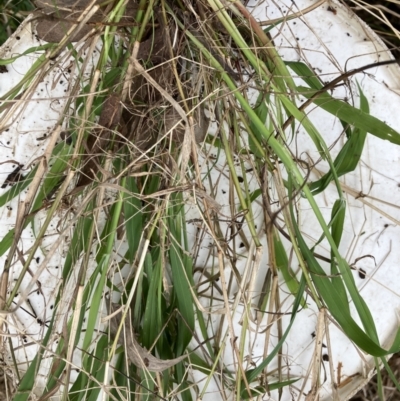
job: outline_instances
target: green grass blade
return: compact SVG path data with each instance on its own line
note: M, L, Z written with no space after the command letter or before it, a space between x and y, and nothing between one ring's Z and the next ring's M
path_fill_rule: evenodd
M241 400L247 400L254 397L266 395L264 394L268 391L271 391L283 388L297 382L297 381L301 379L291 379L293 380L289 380L281 382L276 382L268 383L268 388L262 387L263 386L258 386L254 388L251 388L251 394L248 393L247 389L242 390L241 395Z
M184 351L189 342L192 337L192 332L194 328L194 309L190 287L193 287L192 276L192 262L189 256L185 255L179 246L181 244L182 232L182 221L180 212L176 212L178 207L169 206L168 227L172 242L169 251L169 255L175 294L177 298L178 308L185 322L180 322L179 327L177 346L176 352L178 357Z
M317 75L304 63L302 62L286 61L285 63L288 67L294 71L296 75L302 79L309 87L313 89L318 90L322 89L324 85Z
M387 140L392 143L398 145L400 144L400 135L397 131L390 127L385 123L363 111L340 100L334 98L325 91L312 101L321 108L345 122L352 125L362 131L368 132L373 135L383 140ZM318 92L312 89L301 86L297 88L302 95L308 98L311 98Z
M337 247L339 247L340 241L343 233L345 217L346 209L346 204L343 199L336 200L332 209L331 216L331 229L332 237ZM336 258L333 252L331 250L331 280L332 284L340 295L343 300L347 300L343 303L347 308L346 312L350 315L350 309L346 289L341 277L340 272L337 266Z
M315 258L312 251L307 246L296 222L292 208L291 209L293 223L299 248L309 268L311 276L320 296L323 300L329 311L339 324L348 337L359 347L371 355L378 356L387 355L387 351L381 348L377 342L374 334L375 328L372 317L365 303L361 298L358 292L351 294L353 300L358 303L362 307L357 309L364 324L368 329L369 335L366 334L357 324L349 313L348 301L332 282L326 274ZM351 272L346 272L346 274L351 274Z
M90 252L91 243L90 245L87 240L90 236L91 229L93 222L92 213L93 207L91 203L86 210L88 214L80 217L76 225L76 228L74 232L64 265L63 272L63 279L66 283L68 277L83 251Z
M86 316L87 323L82 346L83 351L88 351L95 333L96 323L97 323L101 304L103 296L103 288L104 290L107 276L107 269L109 265L110 255L104 255L101 260L98 266L91 276L87 285L86 286L83 301L85 307L89 308L89 312Z
M43 358L43 355L48 345L53 333L52 329L54 324L54 321L56 317L56 313L54 313L50 322L46 333L44 337L40 347L38 353L35 358L31 361L27 370L18 386L17 390L13 398L14 401L26 401L30 398L30 394L34 387L37 374L38 371Z
M254 369L249 370L246 372L246 376L248 383L254 382L257 378L273 359L281 349L289 333L298 311L299 310L305 288L305 281L303 275L300 281L299 289L296 296L293 304L290 322L284 333L276 346L264 361L258 366ZM246 387L243 382L241 388L245 388Z
M128 256L130 263L133 263L138 249L141 238L141 234L143 231L143 216L141 202L139 198L134 195L138 193L136 182L132 177L127 177L125 187L132 195L128 193L124 193L124 206L123 206L125 226L127 239L129 245Z
M355 127L353 130L349 130L350 135L346 143L341 149L334 162L335 171L338 177L350 172L354 171L360 160L364 146L367 134L367 131ZM314 195L323 191L333 179L332 169L328 173L318 180L309 185L311 190ZM358 85L360 97L360 110L369 115L369 106L368 101L362 91L360 86Z
M146 302L143 319L143 336L142 334L143 344L146 348L150 348L160 333L162 328L161 312L162 312L162 296L163 291L162 284L162 260L161 255L157 258L155 265L150 267L146 272L147 279L149 282L149 288L144 301ZM160 348L162 348L162 336L159 342Z
M279 233L276 229L274 229L273 236L275 252L275 259L277 268L281 273L290 292L295 296L296 296L299 290L299 283L294 273L290 267L288 258L284 247L280 238ZM302 307L306 308L307 306L304 298L302 298L301 303Z

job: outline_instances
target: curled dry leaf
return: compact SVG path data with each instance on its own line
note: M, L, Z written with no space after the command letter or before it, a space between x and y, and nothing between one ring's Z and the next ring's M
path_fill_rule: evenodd
M162 360L154 356L141 346L136 339L128 314L128 317L125 321L124 325L125 329L124 334L126 335L118 337L118 343L124 347L125 352L129 359L136 367L153 372L161 372L175 365L185 359L186 355L181 356L177 358L166 360ZM110 331L112 336L116 335L119 326L121 322L121 314L117 314L110 319ZM116 312L120 306L116 304L111 304L110 311L112 313Z

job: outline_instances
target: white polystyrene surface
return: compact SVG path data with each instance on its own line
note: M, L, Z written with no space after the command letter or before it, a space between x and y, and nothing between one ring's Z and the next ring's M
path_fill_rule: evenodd
M398 276L396 272L400 257L398 220L400 213L396 205L400 205L399 148L369 135L360 168L341 179L348 189L346 194L348 205L346 224L341 245L341 252L351 264L366 271L367 278L363 281L355 270L354 277L373 314L382 344L387 348L397 325L397 311L400 305ZM345 9L331 2L336 13L327 10L327 3L299 19L286 22L270 32L284 60L306 60L327 82L345 70L387 58L386 50L370 31ZM0 162L12 160L27 166L44 152L47 139L37 139L50 135L63 108L74 78L75 70L70 71L70 60L65 60L64 64L57 66L41 84L21 114L11 116L10 125L1 135ZM314 342L312 334L316 329L318 311L311 300L307 298L308 308L299 312L282 351L284 365L283 374L295 378L305 378L305 386L301 393L302 379L284 391L281 400L304 399L310 388L308 369L313 358ZM370 104L371 114L385 121L394 128L400 127L398 84L400 75L396 65L369 70L367 74L359 74L352 79L352 93L345 85L332 94L342 98L346 97L357 105L358 100L355 82L359 82ZM329 324L330 344L322 353L329 353L334 369L332 378L328 363L324 362L321 370L322 398L330 399L332 380L337 380L337 366L342 363L341 380L357 373L346 387L340 390L342 399L364 383L364 377L369 376L373 365L370 360L364 361L358 351L334 325ZM214 160L206 157L209 151L217 159L211 174L216 202L220 205L219 216L222 233L238 257L235 268L242 274L251 258L239 235L231 237L230 181L224 155L208 145L198 157L205 177ZM57 287L64 258L64 251L61 247L47 265L40 278L42 292L29 293L29 299L39 318L46 321L50 315L54 292ZM205 268L218 272L217 254L213 238L204 230L197 204L188 197L187 214L189 238L193 247L200 232L204 235L195 263L196 268ZM238 281L234 281L230 300L234 306L234 335L240 337L243 316L248 313L255 317L254 305L257 301L268 266L267 244L264 238L260 264L251 281L252 297L246 307L241 303L234 305L239 289ZM21 347L25 341L39 340L43 334L43 326L39 325L36 318L21 310L16 314L13 343L19 361L31 360L36 353L37 346ZM209 334L213 336L224 315L222 335L227 335L221 355L226 366L235 372L237 363L232 349L222 297L210 306L206 297L200 299L206 315L210 317ZM250 320L246 341L245 369L250 369L263 360L265 343L266 315L258 315L258 320ZM249 7L255 17L262 21L299 11L314 3L307 0L300 0L293 3L257 2L256 8ZM8 72L0 75L0 96L16 85L38 56L34 53L18 59L7 67ZM38 44L27 23L22 25L20 29L0 50L0 58L8 58ZM341 126L325 112L309 107L309 117L323 135L328 146L334 145L341 134ZM307 135L300 129L291 144L292 151L302 159L316 160L318 155ZM204 393L202 400L221 399L218 393L220 388L217 374L208 385L203 374L193 369L192 375ZM0 237L4 236L14 224L19 199L14 199L1 210ZM313 215L305 200L301 206L302 231L314 242L319 236ZM316 198L328 221L336 196L334 189L329 188ZM289 322L292 298L280 280L281 288L281 310L289 313L281 317L283 331ZM27 251L34 241L34 232L28 227L23 234L20 245L22 251ZM263 229L262 204L254 201L253 212L259 231ZM15 163L0 163L0 176L5 179L16 167ZM47 246L51 248L52 238L56 238L58 221L54 221ZM271 333L269 350L278 342L277 331L274 325ZM246 176L250 190L256 189L258 184L250 172ZM34 263L39 268L47 249L43 246ZM315 251L329 257L328 248L323 241ZM226 280L231 276L229 261L225 260ZM335 155L343 142L342 137L332 150ZM12 274L16 277L22 265L16 263ZM251 237L245 223L242 229L249 242ZM195 280L200 281L205 277L196 269ZM44 213L36 218L35 224L39 227ZM271 373L277 365L276 359L268 368ZM320 163L317 167L323 171L327 170L326 164ZM271 392L270 399L278 399L278 392ZM244 216L237 216L236 221L241 224ZM23 339L21 332L26 332L30 339ZM210 185L205 181L207 192L211 193ZM4 263L6 255L0 257L0 264ZM207 292L207 284L199 288ZM366 196L356 197L361 192ZM241 170L237 164L238 176Z

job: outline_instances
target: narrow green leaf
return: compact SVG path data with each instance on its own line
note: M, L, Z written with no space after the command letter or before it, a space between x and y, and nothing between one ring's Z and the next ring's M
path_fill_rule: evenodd
M368 132L377 137L384 140L387 140L392 143L398 145L400 144L400 134L385 123L363 111L340 100L334 98L325 91L312 101L317 105L331 114L363 131ZM300 86L297 89L304 97L311 98L318 92L312 89Z
M91 229L93 222L92 214L90 212L92 209L92 205L88 205L87 212L89 212L79 219L73 234L65 262L64 261L63 275L63 279L66 281L74 266L83 251L90 252L90 248L92 244L89 244L87 240L89 237Z
M249 146L251 151L259 158L263 159L264 155L260 152L259 147L255 142L261 143L266 142L262 135L259 131L254 123L250 121L249 131L254 135L249 135ZM265 124L268 112L266 96L263 92L260 92L256 104L258 105L254 109L254 111L261 121Z
M262 386L258 386L249 390L251 390L251 394L250 395L247 389L243 389L241 393L241 400L246 400L252 397L263 396L268 390L271 391L279 389L290 385L298 381L300 379L291 379L293 380L289 380L281 382L276 382L268 383L268 389Z
M289 261L287 256L286 251L281 241L278 231L275 228L273 235L275 254L275 258L277 269L281 272L287 286L290 292L295 296L296 296L299 289L299 283L292 270L289 265ZM302 307L306 308L307 306L304 298L302 298L301 303Z
M0 64L1 66L8 65L14 63L17 59L29 54L40 52L54 47L54 44L48 43L47 44L30 48L14 57L13 57L6 59L0 59Z
M181 355L192 337L192 332L194 328L194 308L192 300L191 287L193 288L193 284L192 259L186 254L184 254L179 246L183 235L183 222L180 207L182 201L181 196L174 196L170 199L179 206L169 206L168 227L171 238L171 245L169 251L169 256L171 267L174 290L178 303L178 308L185 322L181 322L178 335L177 350L176 348L177 355Z
M27 401L33 389L43 356L47 346L49 345L49 341L53 334L53 329L54 321L57 315L55 307L50 323L37 354L33 360L31 361L25 374L19 384L16 392L13 398L14 401Z
M334 162L335 171L338 177L350 172L354 171L360 160L364 146L367 134L367 131L361 129L356 127L353 131L349 130L349 136L347 141L341 149ZM311 190L314 195L320 193L327 187L334 177L333 176L331 168L323 177L309 185ZM369 115L369 104L359 85L358 85L360 96L360 110Z
M358 129L356 129L341 149L334 162L334 167L338 177L342 176L347 173L354 171L360 160L367 133ZM325 175L318 180L310 184L309 186L313 194L315 195L325 190L334 177L331 168Z
M129 245L128 254L130 263L133 263L135 257L138 249L142 233L143 233L143 214L141 210L142 208L141 202L139 198L134 196L138 191L135 180L131 177L127 177L125 187L132 195L128 193L123 193L124 205L124 216L127 240Z
M331 231L332 237L338 248L339 246L343 232L344 226L345 217L346 209L346 204L344 199L339 199L334 202L331 214ZM331 250L331 281L333 286L335 286L336 290L344 301L343 305L346 306L347 304L347 313L350 314L350 308L347 295L346 289L342 279L339 271L334 253Z
M302 62L286 61L285 63L288 67L294 71L296 75L302 79L309 87L313 89L318 90L322 89L324 85L317 74L309 68L306 64Z
M150 274L147 274L147 278L150 284L145 302L146 303L143 320L143 333L142 338L143 344L146 348L150 348L154 341L159 335L162 328L161 313L161 302L160 297L162 297L162 259L160 255L155 264L154 268L152 268Z
M321 156L325 159L330 154L327 151L327 147L318 131L308 117L304 112L299 110L296 105L292 103L290 99L283 95L280 95L279 98L282 103L290 115L292 115L296 120L300 122L309 135Z
M359 347L371 355L376 356L380 356L387 355L387 351L383 349L360 328L349 313L348 303L337 290L315 258L313 254L306 244L301 234L293 215L292 217L299 248L309 268L311 276L320 296L324 301L331 314L337 321L348 337Z
M400 392L400 384L398 380L399 380L394 373L385 357L380 359L385 368L390 378L397 389L398 392ZM383 399L385 398L380 398Z
M90 300L90 304L86 306L89 308L89 312L86 317L87 323L84 339L82 345L82 350L88 351L92 341L98 318L100 309L100 305L103 297L103 290L105 286L110 257L110 255L104 255L98 266L91 276L89 281L86 286L85 291L87 288L87 295L84 299L84 305Z
M280 350L285 341L287 336L289 333L298 311L303 295L305 288L305 281L303 275L302 277L297 294L293 304L290 322L283 335L276 346L269 355L260 365L253 369L247 371L246 374L247 381L250 383L254 382L261 373L269 364L277 354ZM245 388L244 382L242 383L241 388Z

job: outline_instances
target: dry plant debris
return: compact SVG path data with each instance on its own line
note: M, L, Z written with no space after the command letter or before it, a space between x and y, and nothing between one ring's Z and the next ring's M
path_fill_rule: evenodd
M170 263L172 271L189 255L179 242L182 236L179 228L174 232L174 225L184 201L176 194L186 193L193 189L193 198L200 202L204 210L205 224L210 231L210 241L215 241L215 248L220 264L220 271L212 275L204 268L195 269L204 277L207 285L218 292L218 297L225 297L222 304L217 306L220 314L226 314L230 331L234 332L228 294L232 294L230 285L225 282L224 269L231 263L237 283L244 284L241 288L255 288L256 274L241 275L236 269L236 259L240 252L239 248L246 251L262 248L249 242L250 234L243 229L243 222L251 212L251 205L247 204L247 199L241 199L241 204L235 216L220 213L221 205L202 188L198 190L187 183L185 175L189 156L193 159L193 164L197 169L195 145L203 141L207 133L208 121L202 101L202 86L207 85L207 73L201 72L202 85L196 86L189 80L182 82L180 73L185 66L182 61L192 51L186 35L191 35L214 56L230 78L237 79L237 75L225 60L222 52L218 49L223 47L226 34L218 23L213 23L210 17L210 24L222 39L220 46L210 45L207 33L199 30L198 21L190 15L180 14L187 25L186 29L177 29L172 18L166 21L160 9L155 11L152 26L144 29L139 45L135 44L129 63L128 72L122 81L120 76L109 78L108 84L97 93L95 84L89 96L97 96L96 111L89 116L82 131L86 130L80 151L84 153L76 166L79 176L73 191L67 195L90 192L85 199L92 208L87 210L73 206L73 200L65 203L69 213L79 217L93 215L96 221L100 213L108 219L107 225L114 224L118 239L123 238L129 223L125 210L121 211L125 194L136 192L133 202L135 210L130 218L134 218L137 214L156 217L170 209L173 213L163 216L161 223L156 220L145 224L138 232L146 235L150 232L155 232L156 241L152 245L148 256L152 258L159 249L163 254L161 259L160 281L163 292L161 296L163 302L170 301L169 284L165 267L167 263L165 259L174 251L178 239L179 256L175 255L174 263ZM101 2L79 1L48 1L38 0L37 4L41 9L34 21L39 39L58 43L63 41L65 33L70 32L68 43L84 42L108 26L116 28L116 35L125 39L124 45L130 42L126 28L132 24L137 7L131 2L121 19L116 23L106 21L108 14L108 6L101 7ZM278 229L286 235L279 211L270 209L272 203L280 204L283 209L287 209L292 200L287 201L282 178L278 173L279 168L270 161L271 150L263 135L260 141L264 145L253 151L263 152L264 161L271 162L270 171L264 166L263 174L274 172L275 176L270 176L264 180L264 188L267 192L271 181L279 182L278 200L272 201L269 194L265 197L266 223L269 239L269 246L273 246L275 237L280 239ZM135 366L153 372L161 372L174 366L186 357L160 359L149 353L138 341L133 327L135 318L129 318L124 324L125 337L119 336L118 343L127 346L127 359ZM249 189L247 173L259 173L252 157L245 149L240 158L233 162L230 179L234 182L239 195L246 188L248 200L254 188ZM100 255L110 257L114 243L105 244L114 231L108 232L102 237L102 228L96 227L83 239L91 245L88 249L81 248L85 261L90 259L89 252L93 243L98 242ZM250 123L245 119L240 121L233 118L234 123L230 128L236 136L229 134L229 142L221 127L221 137L226 149L231 150L234 155L238 154L236 145L240 144L240 125ZM314 366L312 389L307 399L316 398L320 389L319 374L324 362L329 362L329 358L320 360L321 349L316 347L315 353L318 364ZM177 162L174 158L176 148L182 147L189 146L180 176L185 178L181 181L174 181L178 171ZM240 365L238 371L243 379L241 390L246 397L251 395L250 384L257 382L258 378L247 379L249 371L244 374L244 366ZM271 307L268 319L269 327L279 322L283 314L278 299L270 305L275 305L276 310ZM234 116L238 103L226 101L226 109L216 110L221 121ZM74 350L74 337L69 337L70 346L67 351L61 350L59 363L72 361L72 354ZM120 156L129 167L118 177L111 165L118 162ZM117 335L120 321L118 316L110 320L110 338ZM153 192L146 193L146 184L153 174L160 178ZM187 289L189 281L181 281L180 285L186 290L185 296L179 301L185 306L193 296ZM6 185L17 185L20 177L18 171L13 172L7 177ZM20 234L23 218L32 216L28 209L32 198L28 198L27 208L18 222L17 238ZM246 293L240 294L240 289L234 295L238 303L252 304ZM100 8L83 24L81 18L92 5ZM123 189L121 198L116 200L103 189ZM331 81L332 87L322 87L316 97L350 76L340 76L337 81ZM263 372L260 380L264 392L270 384L268 375ZM60 374L64 384L69 382L71 366L67 365L65 374ZM274 288L278 289L278 274L276 269L271 277L265 276L266 283L269 279L274 280ZM143 172L138 169L146 162L129 163L141 157L150 164ZM130 263L134 274L142 265L133 257ZM250 316L250 324L256 325L255 332L260 329L258 317ZM271 50L268 46L268 37L259 30L264 48ZM143 300L139 298L136 303L129 304L132 312L135 308L141 309ZM270 268L279 269L273 259L274 249L270 250ZM61 379L48 392L45 397L52 395L60 387ZM298 288L298 284L292 271L288 271L289 280ZM119 186L124 180L129 180L131 186L128 190ZM120 207L118 219L114 219L110 210ZM238 346L232 333L232 349L239 354ZM73 290L74 296L71 303L75 302L75 297L83 288L76 286ZM175 277L185 277L185 270L175 270ZM269 82L272 88L277 75L274 69ZM193 2L199 8L195 10L200 14L204 11L200 2ZM147 280L152 273L148 266L143 280ZM69 137L67 132L64 138L72 144L76 137ZM220 230L220 223L227 221L227 230ZM258 311L262 311L265 305L260 297ZM199 56L198 69L210 68L209 64L203 67ZM46 325L45 319L37 318L37 324ZM197 306L208 315L208 311L199 302ZM286 123L288 127L296 119L289 117ZM222 377L228 372L222 369L216 373ZM258 254L254 253L255 266L259 263ZM295 111L302 114L304 106L299 106ZM188 308L193 319L193 305L189 304ZM230 204L233 208L240 202L236 199ZM142 181L132 182L135 177L143 177ZM278 93L287 89L284 82ZM201 186L201 178L197 177L196 185ZM103 265L108 269L116 261ZM54 192L49 192L47 199L53 198ZM254 238L257 239L256 227L253 227ZM12 248L13 252L18 249L15 241ZM272 135L267 140L272 142L276 136ZM230 195L233 199L234 193L232 184ZM296 294L296 290L290 289L293 294L286 293L291 296ZM276 231L272 226L279 220ZM157 335L165 329L158 327ZM325 275L323 271L318 273L319 278ZM60 367L55 363L52 372ZM249 355L249 364L255 364ZM215 344L221 344L219 340L224 341L219 337ZM92 352L90 348L85 348L86 353ZM140 249L147 249L141 242ZM67 331L66 321L62 329ZM225 92L220 95L224 102ZM45 167L44 162L40 165L43 171ZM238 114L243 113L242 109L238 108ZM240 176L236 171L236 167L241 171ZM124 153L125 147L129 147L129 151ZM291 216L284 216L290 222ZM289 76L282 73L280 78ZM151 153L156 147L158 152ZM221 110L227 113L221 116ZM278 290L273 296L279 296ZM141 338L143 343L148 338ZM219 331L215 337L221 336ZM80 335L75 331L73 335Z

